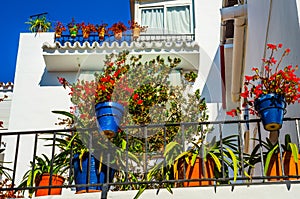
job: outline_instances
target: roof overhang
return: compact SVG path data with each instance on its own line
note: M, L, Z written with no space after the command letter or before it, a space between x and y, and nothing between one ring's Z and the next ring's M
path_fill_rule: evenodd
M141 61L148 61L159 56L167 60L168 57L181 59L181 63L177 67L178 69L198 71L200 58L199 45L194 42L179 42L181 43L173 42L134 42L130 43L124 42L114 42L110 44L107 41L100 45L98 42L90 43L86 42L82 44L78 42L73 43L67 42L63 45L58 42L52 44L44 43L43 47L43 55L46 65L47 70L50 72L68 72L82 70L101 70L104 64L105 56L112 53L120 52L127 49L131 55L142 55Z

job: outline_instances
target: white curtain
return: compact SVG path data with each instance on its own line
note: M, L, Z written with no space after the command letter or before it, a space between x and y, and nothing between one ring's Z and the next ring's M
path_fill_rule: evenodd
M184 34L191 33L191 28L190 11L189 6L178 6L174 7L168 7L167 10L166 17L167 29L169 33L174 33L178 34L182 33Z
M147 33L163 33L164 25L164 17L163 8L155 8L153 9L142 9L141 21L141 25L144 26L148 26Z

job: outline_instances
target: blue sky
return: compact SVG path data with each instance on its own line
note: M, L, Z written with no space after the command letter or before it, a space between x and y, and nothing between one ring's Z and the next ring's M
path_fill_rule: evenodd
M23 32L29 32L28 28L28 24L25 23L31 15L47 12L47 17L53 24L57 21L60 21L66 24L74 18L76 22L88 22L96 24L103 22L107 23L110 25L118 21L123 21L126 25L128 20L130 20L130 11L129 0L71 0L73 1L67 0L2 0L0 8L0 17L2 20L2 24L0 30L0 41L1 45L0 50L0 82L5 82L14 81L15 69L19 38L19 34Z

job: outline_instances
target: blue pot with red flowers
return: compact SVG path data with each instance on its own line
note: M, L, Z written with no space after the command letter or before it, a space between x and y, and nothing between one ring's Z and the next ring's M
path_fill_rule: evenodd
M254 104L255 109L258 113L262 121L265 130L270 131L274 131L278 130L282 127L283 119L284 115L286 111L286 104L285 99L283 95L279 95L275 93L271 93L269 94L261 94L259 98L255 99Z
M115 137L119 129L120 122L122 119L124 111L124 107L120 104L116 102L100 102L102 103L97 103L95 106L95 111L98 123L98 127L100 132L102 132L109 137Z

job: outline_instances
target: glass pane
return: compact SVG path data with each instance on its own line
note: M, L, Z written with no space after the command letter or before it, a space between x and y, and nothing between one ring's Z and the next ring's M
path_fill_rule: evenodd
M144 26L148 26L147 33L161 33L163 32L164 24L164 17L163 8L155 8L153 9L142 9L141 22L142 20L141 25Z
M177 6L175 7L168 7L167 9L167 13L166 15L167 19L166 24L167 22L167 27L168 33L191 33L191 26L190 11L190 7L188 6Z

